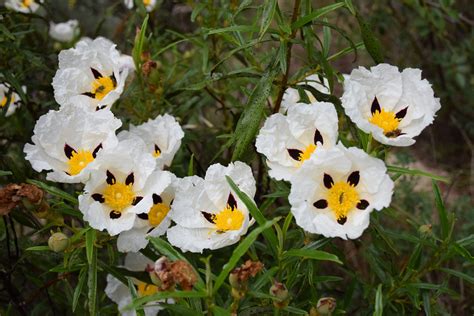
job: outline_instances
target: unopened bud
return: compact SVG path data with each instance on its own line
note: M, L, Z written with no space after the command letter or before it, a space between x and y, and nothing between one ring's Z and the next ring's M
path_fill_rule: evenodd
M336 307L336 299L335 299L331 297L324 297L320 299L319 300L317 304L317 310L320 315L326 315L330 316L335 309Z
M61 252L65 250L68 247L69 243L68 237L63 233L61 232L57 232L53 234L52 234L49 239L48 241L48 245L51 250L55 252Z
M271 287L269 293L277 299L274 302L275 307L279 308L283 308L287 306L289 302L289 293L285 285L282 283L275 281L273 285Z
M419 228L419 232L422 234L431 234L432 232L432 225L430 224L424 224L426 225L421 225Z

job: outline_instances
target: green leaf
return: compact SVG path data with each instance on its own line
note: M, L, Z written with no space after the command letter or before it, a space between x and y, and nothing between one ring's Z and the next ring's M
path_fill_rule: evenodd
M233 25L235 26L223 27L225 28L211 29L203 29L203 33L209 35L213 34L217 34L237 31L240 32L255 32L259 30L258 27L249 25Z
M93 259L94 248L94 243L96 239L96 232L94 229L90 228L90 229L86 231L86 244L85 242L86 248L86 255L88 264L91 264Z
M194 174L194 153L193 153L190 158L190 160L188 166L188 170L187 175L189 176L193 176Z
M466 281L471 284L474 284L474 277L466 274L457 270L455 270L447 268L441 268L440 270L447 273L455 276Z
M449 179L445 177L432 174L425 171L420 170L416 169L410 169L391 165L387 165L387 171L390 172L400 174L412 175L416 175L428 177L434 180L435 180L448 183Z
M297 29L309 23L313 20L318 18L328 13L344 6L346 5L342 2L338 2L321 8L313 11L309 14L302 17L295 21L292 25L292 30Z
M375 35L370 24L363 19L359 14L356 14L357 21L358 21L361 32L362 38L365 45L366 49L376 64L383 63L384 59L381 43Z
M48 251L50 250L49 246L32 246L34 247L30 247L25 250L27 251Z
M131 278L129 276L127 279L128 283L128 287L130 291L132 298L132 300L135 300L138 296L136 288ZM145 316L144 310L142 307L138 307L134 309L136 310L135 311L138 316Z
M264 8L263 14L262 14L260 30L259 35L259 40L261 40L265 34L271 23L272 22L275 11L277 5L277 1L275 0L265 0L265 2L263 6Z
M14 174L10 171L8 171L0 170L0 176L8 176Z
M379 284L376 292L375 301L375 310L373 314L375 316L383 316L383 301L382 284Z
M77 198L73 196L68 193L61 190L55 187L51 186L48 185L40 181L35 180L31 179L27 179L27 183L35 185L41 189L53 195L61 198L70 202L74 204L78 204L78 202Z
M93 248L93 251L91 261L89 265L88 272L88 300L89 314L92 315L96 315L97 297L98 296L97 291L97 252L96 248Z
M141 57L143 50L145 42L145 37L148 23L149 15L147 14L142 24L140 31L140 33L136 36L134 46L132 50L132 55L135 65L136 69L139 70L142 62ZM140 73L139 71L136 72Z
M304 249L292 249L288 251L286 251L283 255L283 257L301 257L307 259L330 261L331 261L335 262L339 264L343 264L337 256L333 254L323 251L310 249L306 249L302 248Z
M212 305L210 308L211 312L212 310L212 315L219 316L229 316L232 314L229 311L221 307L216 305Z
M276 70L272 66L267 72L266 71L252 92L245 107L245 110L242 114L238 122L233 136L233 140L236 144L232 157L232 161L239 160L248 149L254 139L264 115L264 109L267 99L270 95L273 80L276 75Z
M82 289L85 283L87 274L87 268L85 267L83 268L82 268L79 274L78 281L76 287L74 291L72 305L72 312L74 312L77 306L78 301L80 296L82 292Z
M307 311L303 310L304 309L297 308L293 306L288 306L283 309L284 310L290 313L290 315L308 315Z
M230 272L234 268L241 257L246 253L248 249L255 241L260 234L264 231L269 228L277 222L281 217L277 217L272 220L268 221L263 225L255 229L249 234L243 240L234 250L231 257L228 261L223 267L215 282L214 287L214 295L222 285Z
M256 220L260 227L267 223L267 220L257 206L256 206L254 201L243 192L239 188L229 176L226 176L226 179L229 184L231 188L239 198L245 205L254 219ZM275 235L274 231L270 230L268 231L264 231L263 234L265 238L269 243L271 248L276 255L277 253L276 248L278 244L277 236Z
M430 294L428 291L424 291L422 295L423 297L423 305L425 313L426 316L430 316L432 315L431 311Z
M432 181L433 193L434 191L436 206L437 207L439 216L441 228L441 235L443 239L447 239L449 232L449 221L446 209L445 208L441 195L439 188L435 181Z

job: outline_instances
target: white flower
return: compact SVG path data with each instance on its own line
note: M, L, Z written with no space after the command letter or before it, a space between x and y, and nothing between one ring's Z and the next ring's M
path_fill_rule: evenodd
M184 251L201 252L205 249L218 249L238 242L241 236L246 233L251 222L249 218L249 211L245 205L230 188L225 178L226 174L238 185L240 190L247 194L252 199L256 190L255 181L249 166L241 162L235 162L226 167L219 164L215 164L209 167L206 173L205 179L196 176L183 178L177 186L176 196L172 205L171 218L177 225L168 229L167 236L170 243Z
M50 26L49 33L50 37L60 42L69 42L73 40L79 33L79 22L76 20L71 20L61 23L55 24L54 22L50 22Z
M142 0L147 12L150 12L155 8L156 4L156 0ZM134 0L124 0L124 2L125 6L129 9L132 9L134 6Z
M133 228L129 230L121 232L117 240L117 247L120 252L137 252L147 246L148 242L147 236L155 237L163 235L169 227L171 223L171 219L169 213L175 194L177 180L174 175L166 171L157 170L150 178L156 180L160 179L160 173L167 174L172 178L171 183L161 191L153 191L152 196L153 204L148 213L142 213L137 215ZM161 187L156 188L161 189Z
M107 277L107 285L105 289L105 292L108 297L118 305L120 315L125 316L136 316L136 312L133 310L126 310L125 307L132 303L132 296L129 287L110 274ZM140 253L128 253L125 258L125 262L124 266L130 271L141 272L145 272L148 265L154 266L154 262L150 260ZM148 284L144 282L134 279L133 282L135 284L138 297L142 296L153 295L159 291L158 287L152 284ZM155 316L162 308L157 300L157 302L149 302L144 307L145 316ZM172 303L172 300L168 300L168 303Z
M125 69L127 69L131 71L135 71L135 65L132 56L124 54L120 54L120 56L117 60L117 61L119 65L119 70L121 71ZM83 42L89 44L87 45L92 45L93 41L91 38L87 37L81 37L80 41L78 42ZM107 45L111 45L111 46L115 45L114 43L106 38L102 38L101 37L102 41L107 42Z
M380 64L368 70L362 67L353 70L350 76L346 76L344 84L344 93L341 99L346 113L357 126L366 133L371 133L376 140L384 144L395 146L408 146L415 143L414 137L419 135L423 129L432 123L436 112L440 109L439 99L434 97L434 93L428 81L421 78L421 70L408 68L400 73L397 67L386 64Z
M346 148L339 144L330 150L323 150L305 163L291 179L291 189L289 197L292 212L298 225L308 232L321 234L327 237L335 237L357 239L369 225L371 210L380 210L390 204L394 186L393 182L387 174L384 162L367 154L356 147Z
M149 121L138 126L130 125L129 131L122 131L118 136L120 140L127 139L139 138L146 144L147 150L156 158L157 168L163 169L162 168L170 166L173 159L181 144L181 140L184 136L184 132L179 124L173 116L166 114L162 116L160 115L153 119L149 119Z
M148 213L153 205L153 192L161 192L171 183L171 177L168 173L158 172L153 173L156 164L153 156L145 151L145 144L136 140L123 140L116 147L103 151L96 161L97 170L91 173L90 180L86 182L84 195L79 196L79 209L84 215L84 220L88 221L90 226L98 230L106 229L111 236L116 235L133 227L137 214Z
M330 103L322 102L315 102L311 104L298 103L289 108L286 116L279 113L274 114L266 120L256 139L256 147L258 152L266 156L269 169L269 175L278 180L289 180L292 174L297 171L306 160L310 158L313 153L317 155L318 151L322 148L331 148L337 143L338 119L334 106Z
M318 75L310 75L296 85L307 85L312 87L322 93L326 94L330 94L329 87L329 81L324 77L322 83ZM301 99L299 93L298 89L294 88L288 88L285 92L282 99L280 111L282 114L286 113L288 109L297 103L299 103ZM308 99L311 103L316 102L316 98L313 95L309 90L304 90Z
M43 170L52 170L47 176L48 180L60 182L72 183L85 182L89 177L89 171L95 168L95 158L100 156L103 150L116 146L118 142L115 132L122 124L110 111L102 111L98 113L91 111L87 108L77 105L73 105L65 107L61 107L59 111L52 110L39 118L35 126L32 138L33 145L25 144L24 151L33 168L39 172Z
M120 59L121 55L113 43L104 38L100 37L93 40L82 40L73 48L61 51L59 55L59 68L53 79L54 96L57 102L61 105L67 105L70 103L83 103L88 104L92 108L98 110L105 108L110 108L114 102L118 99L123 91L126 79L129 71L128 67L124 67Z
M23 13L33 13L41 6L36 2L38 1L31 0L6 0L5 5L8 9ZM44 1L39 1L41 3Z
M7 109L5 115L7 117L13 115L17 108L21 107L21 100L19 95L14 91L12 89L9 85L0 83L0 109ZM22 89L26 94L26 87L22 85Z

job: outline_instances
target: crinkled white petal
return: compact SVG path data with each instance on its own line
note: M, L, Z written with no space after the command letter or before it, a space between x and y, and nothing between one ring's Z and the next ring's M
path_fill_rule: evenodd
M61 105L67 106L72 103L79 103L88 104L91 109L95 109L105 107L110 108L114 102L118 99L123 91L126 79L128 75L129 69L123 66L123 61L120 60L121 55L114 45L110 40L100 37L93 40L86 38L78 42L74 48L61 51L59 55L59 68L54 76L52 84L54 89L54 95L57 102ZM99 71L102 76L114 76L116 80L116 87L112 90L100 100L83 94L91 91L93 83L95 79L91 69L92 68Z
M93 112L84 107L71 105L67 107L63 107L58 111L51 110L46 114L40 117L36 123L32 140L33 144L26 144L24 150L27 160L29 160L35 170L39 172L43 170L53 170L47 175L48 180L69 183L73 183L84 182L88 179L90 171L97 168L95 162L90 163L78 175L68 175L69 167L68 163L69 159L66 155L65 150L66 144L76 151L89 151L92 153L101 145L102 149L97 151L97 158L101 155L104 150L115 147L118 142L115 132L122 124L110 111Z
M269 175L278 180L289 180L294 172L299 169L301 163L290 156L288 149L295 149L303 151L311 144L316 145L315 155L322 148L328 149L333 147L337 141L338 121L337 113L334 107L331 103L323 102L315 102L310 104L299 103L289 109L287 115L283 115L279 113L271 115L265 122L257 137L256 144L257 151L266 156L269 169ZM323 144L314 144L314 137L317 129L323 139Z
M39 6L38 2L42 3L44 1L36 1L32 0L29 6L25 6L22 0L6 0L5 3L5 7L11 10L12 10L23 13L32 13L36 12L39 7Z
M139 137L146 145L148 151L153 154L155 151L155 144L160 149L160 155L156 158L157 168L162 168L170 166L175 155L181 145L181 141L184 136L184 132L179 124L173 116L166 114L157 116L156 118L138 126L131 125L129 131L123 131L118 135L119 139L129 139L135 137Z
M280 111L282 114L286 113L289 108L300 102L300 96L298 90L294 88L288 88L285 92L282 99ZM320 92L326 94L330 94L329 87L329 81L324 77L322 83L318 75L311 75L307 77L302 81L297 84L300 85L308 85L314 88ZM311 104L316 101L316 100L312 93L306 89L305 92Z
M386 64L380 64L368 70L362 67L353 70L349 76L345 76L344 87L344 93L341 99L346 113L357 126L366 133L371 133L376 140L384 144L395 146L408 146L415 143L414 137L418 136L422 130L432 123L436 112L441 108L439 98L435 98L434 93L428 81L421 78L421 70L408 68L400 72L397 67ZM396 113L408 106L406 116L400 121L399 128L402 134L396 137L389 137L385 136L382 129L369 121L372 116L371 106L375 96L383 110Z
M137 217L136 216L134 226L130 230L121 232L117 240L117 247L120 252L136 252L146 247L148 243L147 236L156 237L164 234L171 224L171 219L169 213L168 214L159 225L155 227L150 224L148 220ZM147 190L146 195L158 194L162 199L163 203L170 205L175 195L174 181L176 181L176 177L172 174L166 171L157 170L150 176L150 180L152 183L147 184Z
M194 176L179 180L176 186L176 195L170 212L171 218L177 225L167 230L167 236L170 243L184 251L201 252L205 249L218 249L236 243L247 231L250 223L248 210L245 205L230 188L225 177L228 176L238 185L240 190L246 193L252 199L256 191L255 182L250 167L241 162L234 162L225 167L219 164L211 165L206 173L205 179ZM231 193L237 204L237 209L241 211L244 216L243 225L238 229L218 233L216 225L206 219L202 212L216 214L226 208Z
M58 23L50 22L50 26L49 33L50 37L60 42L69 42L73 40L79 33L79 22L76 20L70 20L66 22Z
M155 8L156 4L156 0L152 0L148 2L150 3L144 6L146 7L147 12L150 12ZM132 9L134 6L134 0L124 0L124 2L125 6L129 9Z
M351 239L358 238L369 225L370 214L374 209L379 210L389 206L393 192L393 182L387 174L385 164L380 160L370 156L358 148L346 148L339 144L330 150L322 149L318 155L314 155L291 177L291 189L289 197L292 212L298 225L310 233L322 234L327 237L339 237L345 239ZM364 210L355 208L347 213L347 221L343 224L339 224L333 211L328 207L321 209L314 207L313 203L321 199L326 199L328 190L323 183L324 174L330 175L335 183L339 181L347 181L350 174L355 171L359 171L360 178L359 182L355 187L360 199L368 200L369 206Z
M79 209L84 215L84 219L94 228L98 230L107 230L110 235L116 235L124 231L130 230L134 225L136 214L147 213L153 204L150 186L162 187L162 191L170 183L171 177L163 173L158 174L162 178L155 179L158 173L155 173L153 178L150 178L155 170L155 160L152 155L146 152L144 144L133 140L125 140L120 142L116 147L104 150L102 154L95 161L97 169L91 174L90 179L86 183L83 194L79 198ZM106 186L107 170L115 177L117 182L124 183L126 179L132 172L134 176L133 191L136 197L141 196L143 199L135 205L131 205L122 210L119 218L114 219L110 218L110 214L113 209L105 203L100 203L92 198L92 194L102 194Z

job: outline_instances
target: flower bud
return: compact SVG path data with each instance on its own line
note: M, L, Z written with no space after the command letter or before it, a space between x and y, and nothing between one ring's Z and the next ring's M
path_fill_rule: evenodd
M432 233L432 225L430 224L424 224L426 225L421 225L419 228L419 232L422 234L427 234L427 235Z
M285 285L282 283L275 281L271 288L270 289L269 293L277 299L274 302L275 307L279 308L283 308L287 306L289 302L289 293Z
M65 250L68 247L69 243L68 237L63 233L61 232L57 232L53 234L52 234L49 239L48 241L48 245L51 250L55 252L61 252Z
M319 300L317 304L317 310L320 315L326 315L330 316L335 309L336 307L336 299L335 299L331 297L324 297L320 299Z

